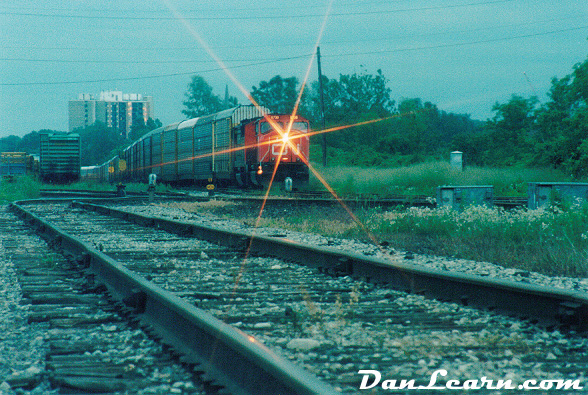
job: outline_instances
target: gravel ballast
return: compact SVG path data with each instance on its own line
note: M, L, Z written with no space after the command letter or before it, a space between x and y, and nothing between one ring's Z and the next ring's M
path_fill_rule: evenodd
M312 268L292 268L314 279L320 285L340 293L342 298L335 304L318 299L296 301L284 306L258 299L255 310L233 325L255 336L278 354L337 384L348 394L357 388L361 378L357 371L364 369L381 370L383 379L416 379L419 384L426 384L434 370L443 369L449 373L447 379L471 380L485 377L490 380L511 380L517 384L525 380L576 379L588 386L585 375L588 351L588 339L553 331L546 331L528 322L468 308L451 303L442 303L419 296L393 291L347 277L335 278L317 274ZM412 254L350 240L336 239L279 229L260 228L255 230L255 234L276 237L283 237L300 242L356 252L406 263L427 265L438 268L541 284L564 288L581 289L587 285L583 279L555 279L518 270L505 276L506 269L494 265L454 259ZM189 213L177 208L149 205L117 207L142 214L235 230L253 231L250 226L203 214ZM170 265L178 274L183 265L190 265L212 284L221 277L230 277L232 271L207 273L203 266L217 260L202 252L198 260L185 262L177 257ZM253 257L249 264L263 269L268 276L280 276L292 264L266 258ZM309 304L318 312L312 319L305 319L294 333L283 325L276 325L272 316L310 316ZM413 320L398 321L396 317L381 316L383 311L401 311L408 310L420 312ZM102 242L106 252L112 244L133 250L133 243L120 237L111 242L104 232ZM248 283L245 276L241 282L254 296L267 287L260 283ZM172 277L162 285L169 286L177 282ZM149 246L150 240L140 240L140 244ZM190 244L189 239L172 243ZM428 321L429 316L434 317L433 323ZM364 356L358 356L361 349Z

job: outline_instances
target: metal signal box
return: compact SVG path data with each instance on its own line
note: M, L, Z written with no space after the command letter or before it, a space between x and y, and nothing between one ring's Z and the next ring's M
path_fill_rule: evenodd
M532 182L528 184L528 209L535 209L548 206L553 204L564 203L570 204L576 201L580 202L588 200L588 183L580 183L544 182Z
M460 209L470 205L483 205L491 207L494 203L494 190L493 186L484 185L482 186L441 186L437 187L437 207L449 207L453 209Z

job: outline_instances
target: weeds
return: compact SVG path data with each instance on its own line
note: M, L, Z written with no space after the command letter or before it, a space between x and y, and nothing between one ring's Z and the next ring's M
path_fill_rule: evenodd
M53 269L57 267L58 266L60 262L59 255L54 253L47 253L49 254L43 256L39 261L40 265L49 268Z
M112 184L89 181L82 181L63 185L49 184L45 184L30 176L19 176L11 181L0 179L0 204L6 204L14 201L39 198L41 189L85 190L100 191L116 191L116 187ZM126 189L127 192L147 192L147 185L140 183L129 183ZM162 184L157 186L156 192L165 192L168 188Z
M436 196L436 187L444 185L494 185L496 196L526 196L528 182L541 181L570 181L570 177L554 169L505 168L501 169L490 168L468 167L461 171L451 168L447 162L427 162L404 167L390 168L370 168L337 166L324 168L316 166L325 179L340 195L373 194L382 196L401 195L419 195ZM311 178L311 188L320 190L325 189L316 178Z
M381 237L391 240L396 244L408 249L437 254L493 262L504 266L536 271L551 275L588 276L588 205L573 210L546 209L530 210L523 209L508 211L502 209L479 206L472 206L460 212L452 210L411 208L403 211L395 211L376 214L371 221L376 228L375 232Z
M355 213L363 224L376 239L393 247L414 252L491 262L507 267L539 272L550 275L588 276L588 203L564 209L554 207L547 209L529 210L525 209L507 210L482 206L470 206L461 211L448 209L412 208L384 211L380 209L366 209ZM332 209L321 208L321 213L309 208L308 212L272 217L263 217L259 226L280 228L338 238L351 238L370 241L364 229L338 212L338 217L329 213ZM240 215L248 214L237 208L233 216L254 224L255 220Z
M20 176L11 181L4 180L0 180L0 203L5 204L13 201L38 198L40 195L41 183L28 176Z

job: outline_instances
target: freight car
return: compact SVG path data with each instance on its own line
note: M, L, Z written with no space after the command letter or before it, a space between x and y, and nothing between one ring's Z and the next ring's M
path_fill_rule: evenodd
M96 181L100 179L100 167L98 166L82 166L81 168L81 172L80 177L82 181Z
M39 176L43 182L54 182L59 183L76 181L80 179L81 156L80 135L75 133L61 132L44 132L40 134L40 153Z
M26 174L27 170L27 154L24 152L2 152L0 155L0 175L4 178L12 178L12 177Z
M267 185L273 173L276 161L280 160L274 179L277 183L290 177L295 188L300 188L308 183L309 125L308 121L300 116L280 115L270 114L267 109L249 105L243 105L206 116L187 120L156 129L139 139L118 155L101 166L99 172L100 179L111 182L147 181L149 174L156 174L158 182L181 184L212 183L222 185L236 185L244 187L256 187ZM291 131L285 133L291 123Z
M0 175L4 179L12 179L16 176L27 175L36 178L39 172L39 155L29 154L25 152L2 152L0 155Z

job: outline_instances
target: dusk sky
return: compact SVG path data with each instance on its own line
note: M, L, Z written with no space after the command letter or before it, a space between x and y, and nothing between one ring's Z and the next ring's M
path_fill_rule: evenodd
M303 80L326 15L326 22L320 42L323 73L330 78L357 72L375 74L379 68L388 79L394 101L417 97L435 104L443 111L468 114L474 119L484 120L492 116L493 103L508 101L512 94L528 97L536 94L545 103L552 77L562 77L573 72L573 66L588 58L588 2L584 0L410 0L339 0L320 2L306 0L292 1L251 1L101 0L42 1L12 0L0 2L0 137L23 134L43 129L68 130L68 102L82 93L98 94L102 91L114 90L153 96L155 116L165 124L183 120L182 110L188 83L193 75L202 75L221 97L226 88L244 104L246 99L212 56L222 59L247 91L276 75ZM310 72L310 82L317 80L316 60ZM204 51L203 43L211 48Z

